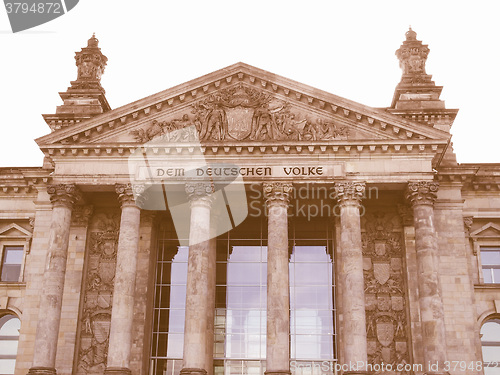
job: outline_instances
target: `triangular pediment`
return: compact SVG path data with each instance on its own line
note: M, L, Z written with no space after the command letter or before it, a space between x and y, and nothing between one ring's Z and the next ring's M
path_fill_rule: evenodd
M18 225L19 224L12 223L1 229L0 230L0 237L6 238L7 237L14 238L27 237L31 237L32 233Z
M471 238L472 237L479 238L500 238L500 225L495 224L496 223L490 223L492 222L486 224L480 228L470 233Z
M237 143L255 143L332 142L341 141L355 144L360 141L394 141L411 144L426 140L444 144L449 138L448 133L428 126L405 120L382 109L372 108L276 75L242 63L238 63L231 66L108 112L68 128L62 128L36 140L42 148L52 145L127 145L140 144L158 137L168 138L171 131L183 129L195 129L198 139L204 143L232 144ZM187 141L192 135L187 131L176 132L177 137L184 137Z

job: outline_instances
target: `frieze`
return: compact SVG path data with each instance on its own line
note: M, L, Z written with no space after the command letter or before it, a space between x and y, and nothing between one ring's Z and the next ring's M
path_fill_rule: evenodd
M153 120L146 128L130 131L137 142L143 143L153 140L166 142L229 141L283 141L287 140L304 141L311 141L342 139L347 139L349 132L348 126L336 125L333 121L319 118L312 120L306 116L292 110L288 102L277 99L266 93L246 86L241 83L235 86L223 89L192 105L190 114L184 114L179 118L162 121Z
M392 364L394 369L399 364L405 364L410 362L409 347L408 317L406 310L406 293L403 270L402 225L400 217L394 213L369 213L362 218L362 236L364 267L365 295L366 323L369 362L373 364L387 363ZM407 374L398 371L398 375Z
M87 270L84 283L85 287L83 309L80 320L80 327L76 374L103 374L106 366L109 336L111 321L112 297L113 292L119 229L119 212L113 213L100 211L91 218L89 239L87 247Z

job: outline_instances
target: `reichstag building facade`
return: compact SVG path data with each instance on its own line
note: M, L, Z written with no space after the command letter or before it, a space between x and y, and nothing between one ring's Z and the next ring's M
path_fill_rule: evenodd
M440 97L442 89L425 70L429 49L410 28L396 55L403 73L389 108L369 107L242 63L238 63L116 109L110 108L100 81L107 62L94 35L76 55L77 78L61 96L63 103L51 114L42 115L51 132L36 140L45 157L42 167L0 168L0 373L22 375L261 375L371 374L500 375L500 164L458 164L451 145L451 128L459 109L448 109Z

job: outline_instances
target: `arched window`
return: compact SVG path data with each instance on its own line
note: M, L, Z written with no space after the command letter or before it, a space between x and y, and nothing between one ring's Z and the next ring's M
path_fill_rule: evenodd
M481 328L481 335L482 351L484 366L484 371L485 375L496 375L500 374L499 368L500 364L500 318L495 319L491 319L485 322Z
M14 374L17 350L19 337L20 321L15 315L9 314L0 317L0 374Z

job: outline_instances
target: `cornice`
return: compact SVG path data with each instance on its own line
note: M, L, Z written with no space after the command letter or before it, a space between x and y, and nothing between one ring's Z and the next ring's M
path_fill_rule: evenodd
M444 168L440 168L437 175L438 181L448 183L460 183L462 187L462 191L487 192L495 192L500 191L500 164L463 164L456 167Z
M156 155L200 155L200 150L203 155L241 155L278 154L285 155L294 154L315 155L328 154L341 155L361 154L374 155L385 155L389 154L400 155L434 155L442 151L448 140L352 140L347 141L312 142L308 141L282 142L263 142L203 143L201 147L194 143L178 143L167 146L143 145L139 143L117 144L49 145L40 147L47 157L84 157L88 156L101 157L119 157L131 155L139 151L145 151L149 154Z
M459 109L430 109L420 110L416 113L414 113L418 111L403 110L388 108L387 111L392 114L396 115L409 121L417 122L425 125L430 128L433 127L427 124L431 124L442 121L446 123L453 123L458 113Z
M0 196L22 195L30 194L31 195L37 195L37 186L44 186L51 182L51 178L50 173L53 171L35 167L33 168L0 168Z
M64 120L60 123L48 124L53 128L61 127L61 129L35 140L41 146L64 141L72 143L81 140L90 139L99 134L113 131L129 123L161 112L165 112L177 106L190 103L218 90L232 85L236 82L241 82L268 92L281 95L292 103L299 103L330 114L339 115L352 121L362 123L377 132L389 132L403 138L414 138L418 136L433 139L441 139L448 138L449 134L441 130L428 127L424 127L383 110L363 105L323 91L242 63L238 63L231 66L209 74L97 116L82 123L64 127Z

